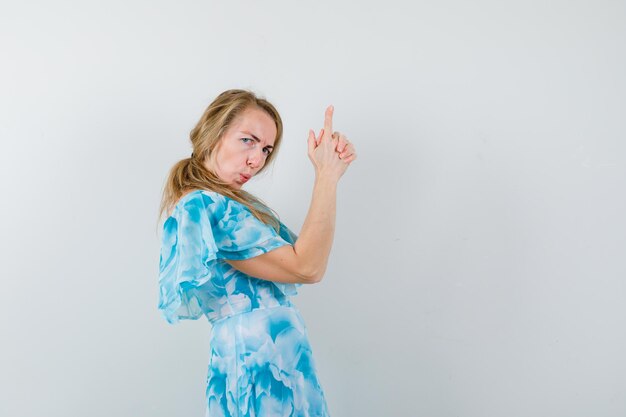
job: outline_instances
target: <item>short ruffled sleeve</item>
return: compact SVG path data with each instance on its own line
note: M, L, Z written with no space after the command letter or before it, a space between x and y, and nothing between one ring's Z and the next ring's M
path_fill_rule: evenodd
M216 214L217 223L214 232L215 241L219 250L218 257L223 259L234 260L246 260L290 243L285 239L270 226L257 219L248 209L245 205L226 197L222 197L224 201L221 212Z
M207 297L200 296L201 287L205 292L210 291L210 286L205 285L215 276L217 255L218 249L213 238L210 215L211 206L217 205L210 197L194 192L192 198L184 197L175 208L172 214L164 223L160 258L159 289L160 287L159 308L168 322L174 323L182 319L197 319L207 311L202 301Z
M297 236L282 223L278 233L270 226L257 219L243 204L217 193L205 191L195 191L181 199L171 215L164 224L161 250L159 283L160 291L159 308L168 322L174 323L182 319L196 319L207 313L212 295L216 297L223 296L211 282L215 277L221 277L224 267L231 268L226 264L217 262L224 259L239 260L252 258L282 246L295 243ZM297 295L296 288L302 284L272 283L286 295Z
M224 211L214 231L218 248L218 257L231 260L240 260L252 258L282 246L295 243L297 236L280 221L280 229L278 233L270 226L257 219L243 204L229 198L225 197ZM272 282L282 293L289 296L297 294L297 288L303 284L298 283L288 283Z

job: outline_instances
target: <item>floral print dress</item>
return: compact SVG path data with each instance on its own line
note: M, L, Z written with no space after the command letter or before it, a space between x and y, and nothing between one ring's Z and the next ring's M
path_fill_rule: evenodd
M247 259L295 242L297 236L281 223L279 232L255 218L245 205L215 192L204 190L196 190L182 197L163 226L159 274L159 309L169 323L206 316L213 326L210 341L211 351L206 387L207 417L229 416L246 417L282 416L299 417L328 416L326 401L317 376L305 325L299 312L289 299L300 284L287 284L258 279L232 268L225 260L238 260Z

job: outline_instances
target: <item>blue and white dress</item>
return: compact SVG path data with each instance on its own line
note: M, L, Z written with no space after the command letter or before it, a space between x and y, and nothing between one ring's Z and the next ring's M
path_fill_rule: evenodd
M290 301L288 296L297 294L296 287L302 284L285 284L255 278L235 269L223 260L247 259L295 242L297 236L281 223L279 233L253 216L246 206L219 193L203 190L196 190L182 197L163 226L159 283L160 289L159 308L168 322L175 323L182 319L196 319L205 315L212 324L211 351L206 390L207 417L229 416L264 417L289 416L293 417L328 416L326 401L317 376L305 325L300 313Z

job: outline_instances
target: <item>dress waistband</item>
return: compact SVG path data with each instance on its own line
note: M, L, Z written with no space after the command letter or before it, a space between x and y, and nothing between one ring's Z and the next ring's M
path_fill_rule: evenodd
M254 303L247 299L240 301L242 302L234 303L230 302L226 304L218 311L214 311L207 314L207 317L212 326L222 321L235 316L253 311L267 309L284 306L293 307L293 306L288 297L283 297L279 298L273 298L270 300L263 300L261 305L258 300Z

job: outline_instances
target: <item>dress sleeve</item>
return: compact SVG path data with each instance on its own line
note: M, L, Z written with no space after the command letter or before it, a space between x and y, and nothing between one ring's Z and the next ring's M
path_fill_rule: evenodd
M246 260L291 243L285 239L270 226L257 219L248 209L245 205L224 196L222 212L216 214L217 225L214 230L214 234L218 249L218 258L233 260Z
M245 260L263 254L282 246L295 244L297 236L280 221L280 229L278 233L270 226L257 219L245 206L234 200L225 197L224 212L219 218L218 225L214 230L218 249L218 258L233 260ZM282 283L271 281L285 295L296 295L300 283Z
M216 203L207 196L203 197L198 193L197 195L179 204L169 218L164 222L159 268L159 308L168 322L175 323L182 319L197 319L205 313L207 306L202 304L206 297L206 292L211 292L210 280L215 276L217 255L218 250L213 238L209 208ZM204 292L205 296L201 296L200 291Z

